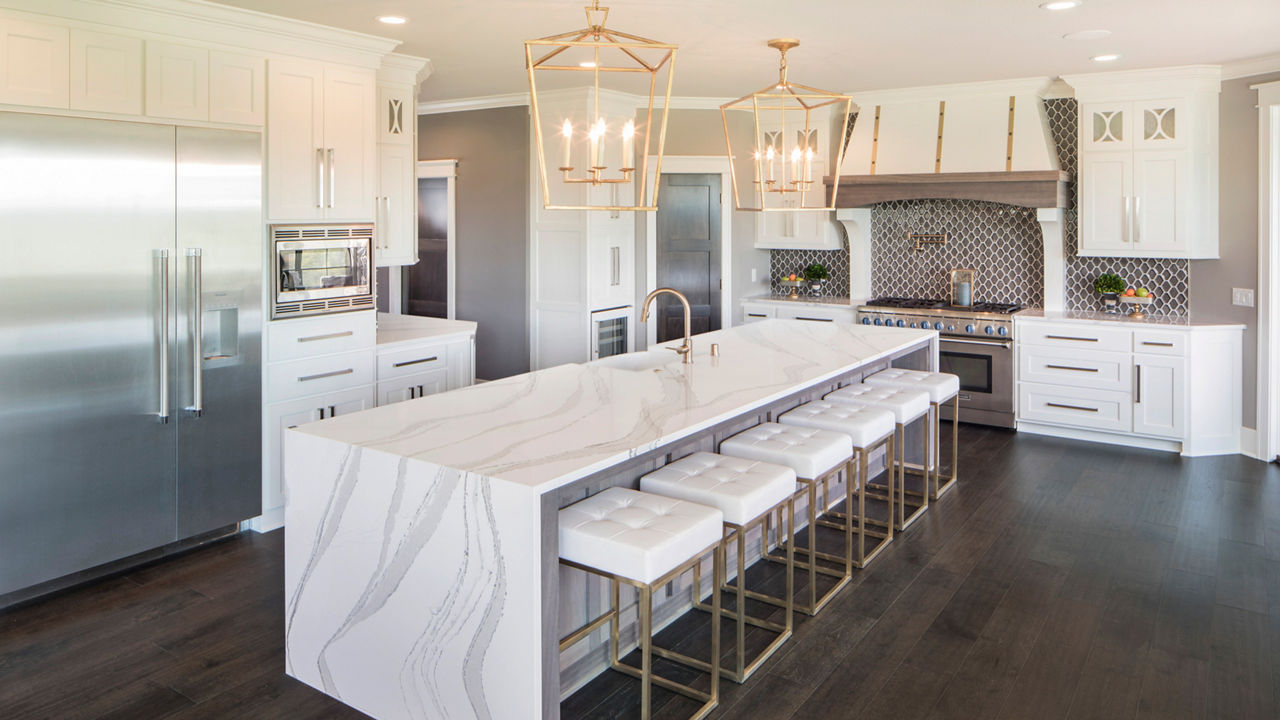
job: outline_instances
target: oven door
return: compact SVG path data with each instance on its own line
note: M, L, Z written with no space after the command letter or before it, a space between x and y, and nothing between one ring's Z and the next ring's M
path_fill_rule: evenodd
M368 295L371 289L370 238L352 238L346 239L303 240L277 241L275 245L275 300L277 304L304 301Z
M944 337L939 344L939 371L957 375L960 380L960 421L1004 427L1014 427L1013 349L1011 341ZM944 406L942 416L950 418L950 408Z

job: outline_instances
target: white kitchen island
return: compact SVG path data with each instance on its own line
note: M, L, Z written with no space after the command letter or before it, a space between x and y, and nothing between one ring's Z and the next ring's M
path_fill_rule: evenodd
M286 646L288 674L376 718L555 718L559 716L561 606L556 523L559 508L613 485L636 486L640 475L698 449L714 449L722 439L889 365L934 370L938 364L936 332L785 320L772 320L696 336L694 364L682 365L675 354L658 348L609 364L566 365L306 425L288 431L285 445L286 517ZM709 356L711 343L719 343L720 357Z

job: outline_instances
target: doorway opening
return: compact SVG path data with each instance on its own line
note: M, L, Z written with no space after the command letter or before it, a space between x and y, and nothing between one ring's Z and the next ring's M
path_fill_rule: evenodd
M721 178L719 174L668 173L661 176L658 195L657 228L657 286L673 288L685 295L690 304L691 316L690 334L700 334L720 329L722 276L721 247ZM684 337L683 305L669 294L657 297L657 341L664 342Z
M451 319L455 318L456 276L455 268L456 246L456 212L455 208L456 160L418 162L417 192L418 196L417 251L418 263L402 269L402 307L405 314Z

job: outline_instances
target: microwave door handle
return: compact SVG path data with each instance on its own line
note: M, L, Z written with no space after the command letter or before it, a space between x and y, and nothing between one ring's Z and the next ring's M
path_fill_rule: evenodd
M157 276L158 312L156 337L158 373L158 409L156 414L160 423L167 423L169 419L169 338L168 334L169 314L168 249L157 249L152 252L157 264L156 272Z
M191 297L190 316L188 325L190 334L192 383L192 404L184 409L197 418L203 413L203 391L202 372L203 348L202 253L201 248L188 248L186 252L188 263L188 271L191 288Z

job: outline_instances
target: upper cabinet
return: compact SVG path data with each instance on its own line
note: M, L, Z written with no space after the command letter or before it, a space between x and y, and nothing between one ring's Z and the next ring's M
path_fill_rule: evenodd
M0 17L0 103L55 108L69 108L70 79L69 59L70 30L65 27Z
M1079 103L1079 254L1083 256L1111 256L1202 259L1218 257L1218 96L1221 75L1218 68L1195 68L1098 74L1065 78L1075 89Z
M268 70L269 110L267 122L269 219L294 221L325 220L373 221L376 190L375 71L299 60L271 60Z
M375 118L377 142L377 168L378 178L375 241L375 261L378 266L399 266L416 264L418 260L418 196L416 130L416 91L429 69L428 60L394 53L385 57L377 75L377 97Z
M209 120L209 51L203 48L160 42L148 42L146 56L146 111L149 116L194 120Z
M71 109L136 115L143 112L143 41L136 38L72 28L70 32L70 64L69 105Z

